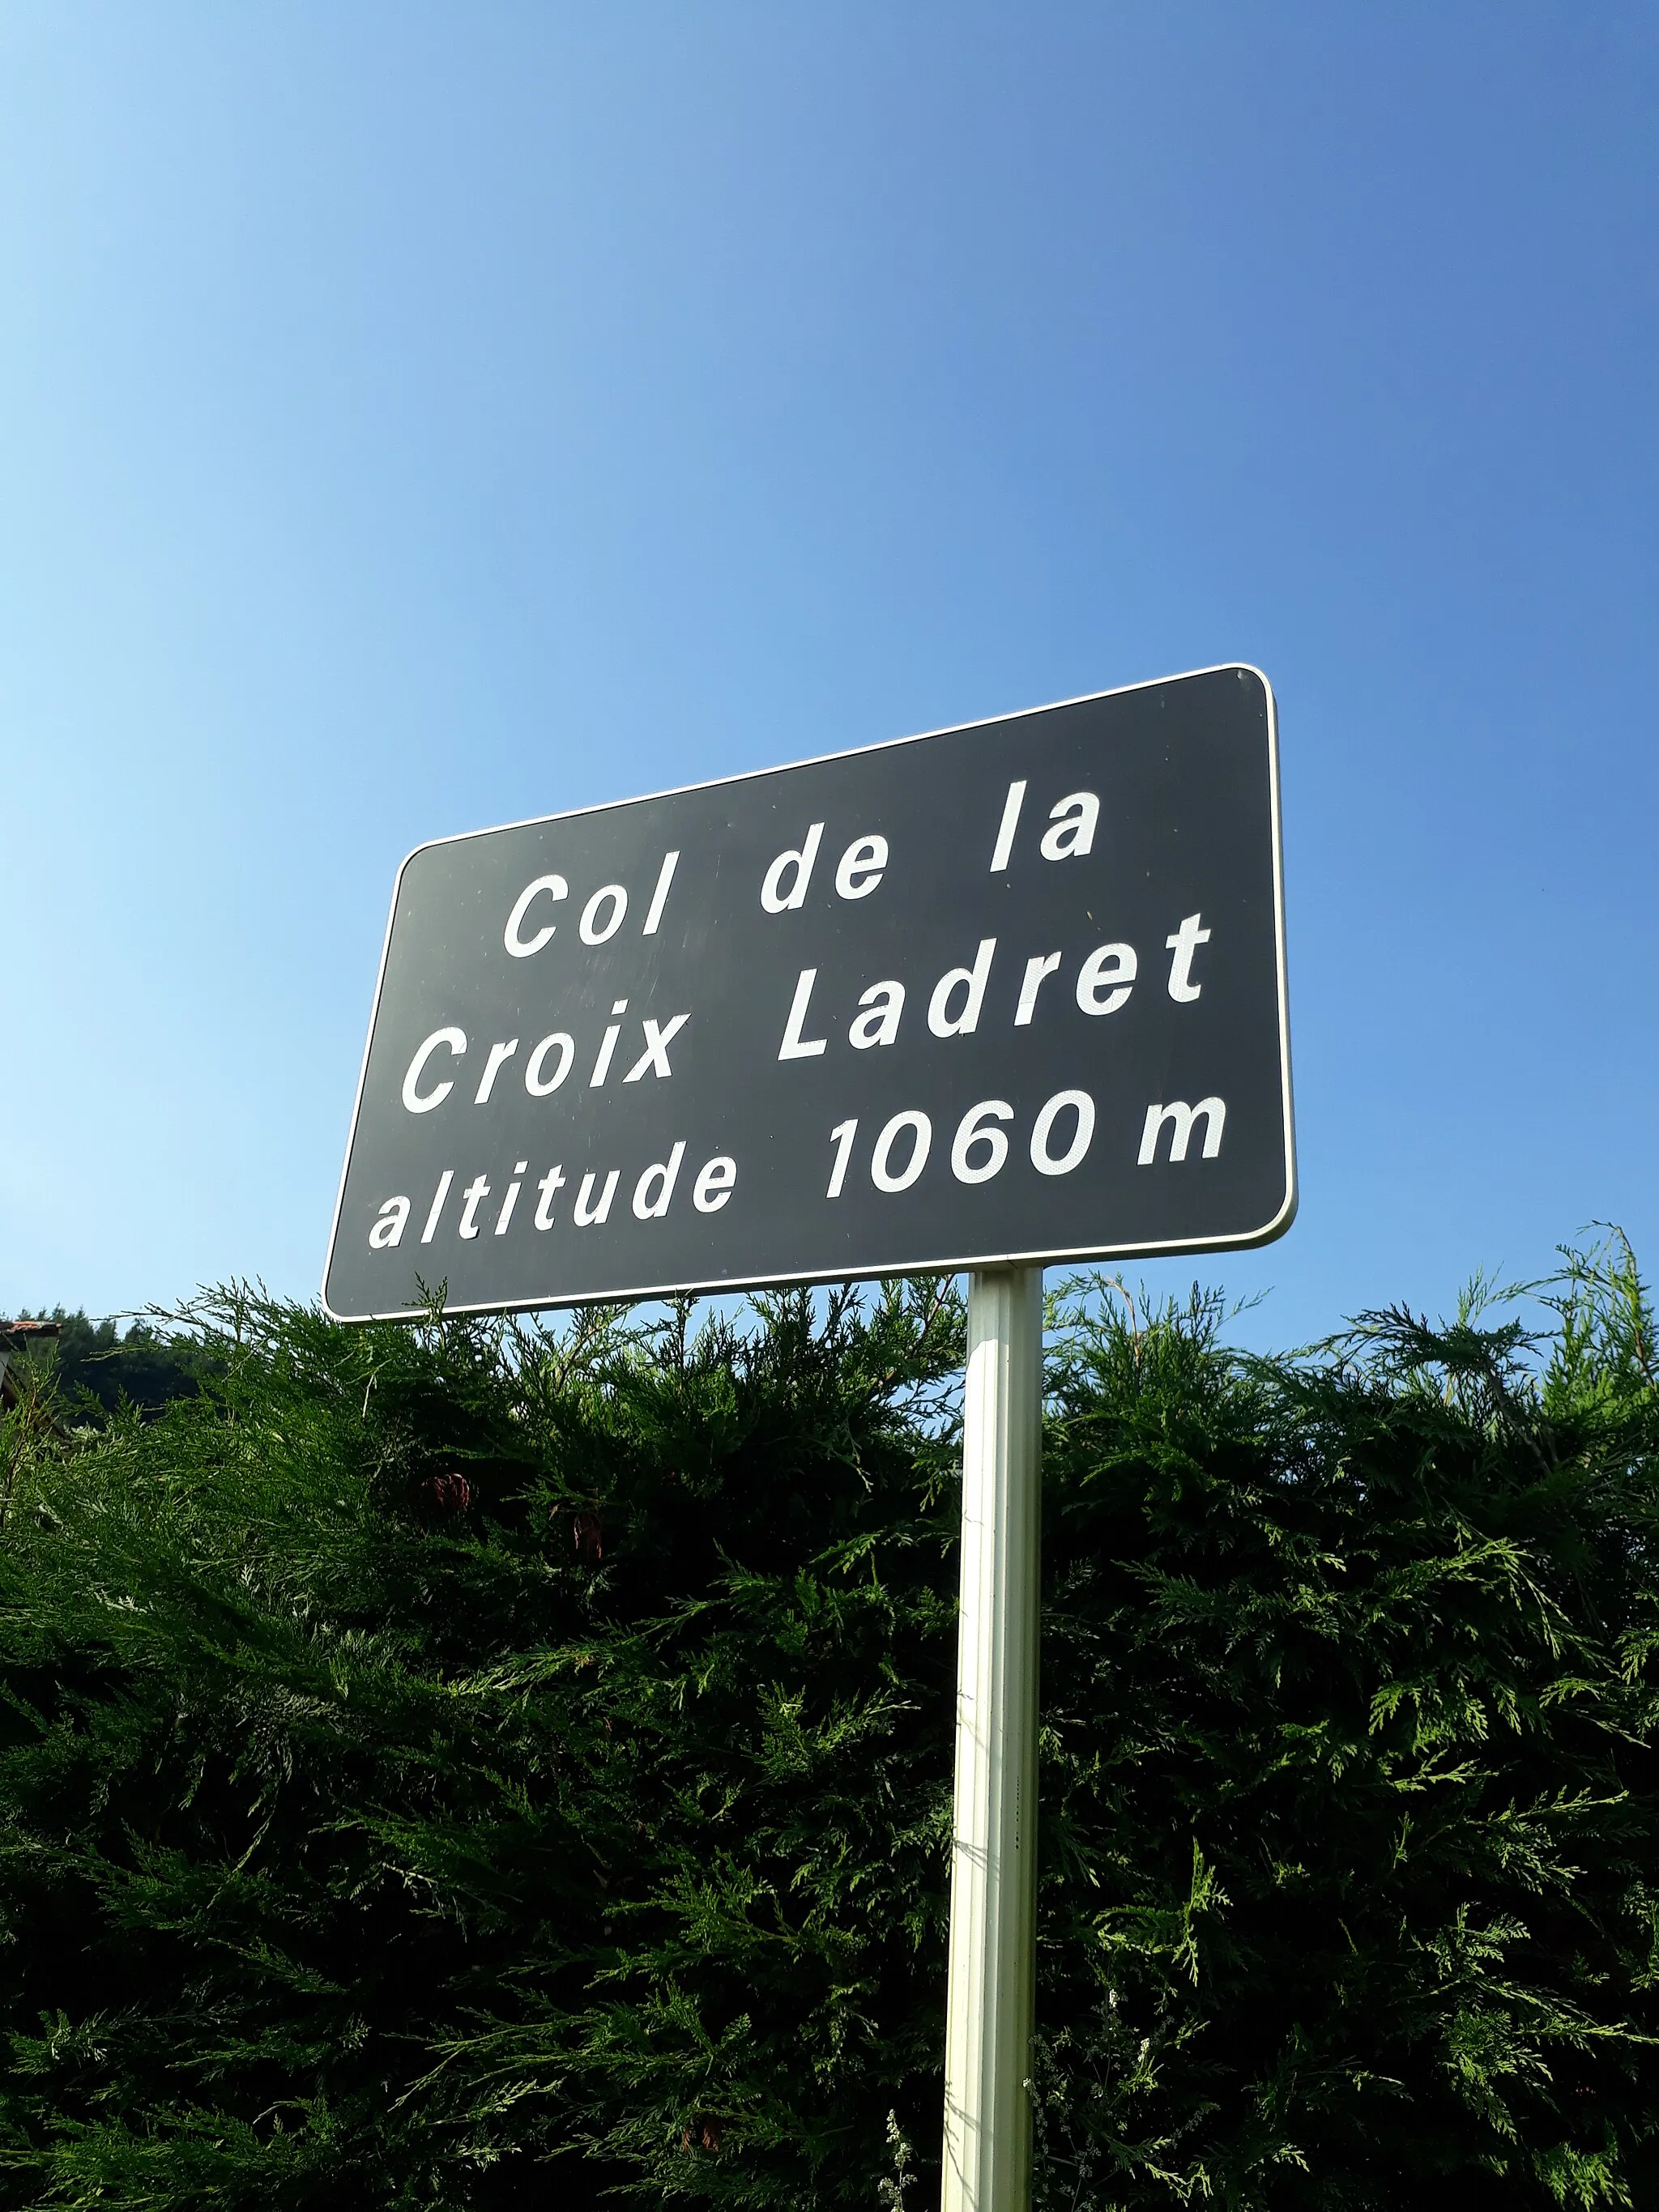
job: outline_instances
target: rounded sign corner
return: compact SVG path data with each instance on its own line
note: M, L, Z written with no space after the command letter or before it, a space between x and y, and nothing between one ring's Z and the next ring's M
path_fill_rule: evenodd
M1242 660L1237 660L1225 664L1236 676L1250 679L1260 686L1264 704L1270 717L1276 718L1276 697L1272 683L1263 669L1255 664Z
M319 1293L319 1304L324 1317L331 1322L342 1325L363 1322L370 1316L341 1310L330 1301L329 1288L331 1264L325 1273Z
M1293 1225L1299 1211L1300 1194L1296 1180L1292 1176L1282 1206L1268 1224L1247 1240L1249 1249L1261 1249L1282 1238Z

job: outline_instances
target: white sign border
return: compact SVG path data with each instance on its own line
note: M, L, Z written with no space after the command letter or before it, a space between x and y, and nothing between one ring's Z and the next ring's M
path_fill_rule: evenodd
M467 1316L567 1310L688 1295L721 1296L757 1290L961 1273L1003 1267L1261 1248L1285 1233L1295 1219L1298 1201L1290 1046L1277 704L1271 681L1253 663L1232 660L808 758L699 781L684 786L423 841L404 857L395 878L323 1270L319 1304L327 1318L343 1324L418 1321L423 1310L405 1306L383 1312L339 1313L328 1304L326 1291L335 1252L404 872L418 855L438 847L773 775L1188 680L1200 676L1243 671L1261 681L1267 707L1275 946L1286 1185L1284 1200L1268 1223L1257 1230L1209 1237L975 1255L910 1265L891 1263L869 1273L855 1268L637 1286L586 1297L550 1297L507 1305L496 1302L442 1305L444 1315Z

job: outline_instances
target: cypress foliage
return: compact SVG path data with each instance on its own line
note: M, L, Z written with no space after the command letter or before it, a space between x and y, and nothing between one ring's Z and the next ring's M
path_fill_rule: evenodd
M1132 1314L1074 1324L1054 1382L1045 1656L1048 2044L1041 2088L1051 2203L1331 2207L1659 2204L1659 1773L1655 1772L1659 1432L1651 1315L1629 1254L1618 1242L1553 1286L1557 1327L1540 1372L1518 1323L1481 1329L1472 1310L1439 1332L1402 1310L1377 1315L1309 1361L1238 1361L1218 1349L1212 1304L1142 1329Z
M929 1408L962 1357L960 1304L935 1287L814 1314L805 1297L769 1302L756 1332L628 1329L603 1316L564 1341L465 1322L353 1332L240 1295L211 1314L204 1389L150 1424L119 1419L15 1510L0 1596L6 1698L0 1885L13 1946L1 2202L146 2206L485 2205L629 2185L641 2203L678 2191L762 2204L870 2201L887 2144L869 2109L923 2126L937 2045L952 1662L947 1432Z
M744 1323L594 1316L562 1334L458 1321L353 1331L238 1291L197 1316L198 1395L66 1442L38 1424L12 1443L11 1510L0 1547L0 2206L481 2208L538 2202L923 2208L936 2198L952 1705L959 1299L923 1283L870 1300L765 1299ZM1569 1261L1544 1342L1469 1309L1443 1330L1395 1312L1295 1360L1230 1354L1212 1300L1146 1318L1109 1285L1055 1318L1046 1455L1038 2188L1049 2206L1312 2208L1659 2203L1659 1781L1654 1771L1659 1401L1648 1302L1626 1252Z

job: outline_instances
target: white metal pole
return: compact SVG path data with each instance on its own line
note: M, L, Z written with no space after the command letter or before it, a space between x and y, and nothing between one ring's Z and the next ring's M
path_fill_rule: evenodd
M1037 1682L1039 1583L1042 1270L1034 1266L970 1275L964 1411L962 1558L945 2071L945 2155L941 2212L1028 2212L1031 2188L1031 2110L1025 2085L1034 2021Z

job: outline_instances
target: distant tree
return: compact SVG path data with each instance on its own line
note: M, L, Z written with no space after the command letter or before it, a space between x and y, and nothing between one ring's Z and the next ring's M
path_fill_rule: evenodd
M759 2208L923 2207L937 2197L954 1659L955 1403L963 1316L949 1286L920 1285L872 1300L765 1299L747 1326L593 1316L563 1334L456 1321L356 1331L236 1292L198 1316L198 1391L33 1462L0 1547L0 2205L125 2208L468 2207L699 2200ZM1047 1449L1037 2112L1042 2201L1077 2209L1644 2206L1659 2203L1659 1814L1654 1660L1659 1647L1659 1397L1647 1296L1621 1248L1567 1264L1544 1341L1469 1310L1445 1329L1391 1312L1301 1359L1230 1353L1212 1299L1146 1316L1111 1289L1055 1316Z
M124 1400L144 1413L153 1414L176 1399L195 1392L199 1378L203 1347L197 1337L164 1330L142 1317L131 1320L123 1334L113 1319L91 1320L83 1310L68 1313L61 1307L33 1314L26 1310L16 1318L55 1322L60 1334L26 1357L52 1363L62 1402L67 1413L112 1413Z

